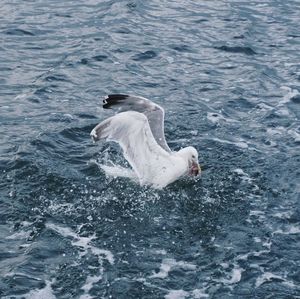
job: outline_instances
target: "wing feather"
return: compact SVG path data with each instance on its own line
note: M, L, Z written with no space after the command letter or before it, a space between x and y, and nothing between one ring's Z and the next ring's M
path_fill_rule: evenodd
M162 167L166 167L172 164L170 160L170 154L160 147L152 134L147 117L141 113L133 111L119 113L105 120L99 124L92 130L91 135L95 141L102 139L118 142L123 150L124 156L138 176L139 180L149 181L153 180L153 176L158 173Z
M164 109L160 106L147 99L142 97L129 95L119 94L112 94L105 97L103 101L103 108L107 109L112 108L118 108L120 112L129 111L134 111L142 113L147 117L153 136L158 144L165 150L170 153L171 151L166 141L164 133Z

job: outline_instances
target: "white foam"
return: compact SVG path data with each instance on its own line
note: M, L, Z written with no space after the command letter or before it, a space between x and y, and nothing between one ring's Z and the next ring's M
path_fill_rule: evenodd
M266 241L262 243L262 245L270 250L272 245L272 243L271 239L270 239L266 240Z
M258 277L256 280L255 286L256 288L260 286L266 282L272 281L272 279L274 279L283 281L285 280L281 277L270 272L266 272L261 275L263 276Z
M232 170L239 175L244 182L248 182L249 183L253 181L252 177L251 179L250 176L248 174L241 169L239 168Z
M66 227L61 227L52 223L48 223L47 222L46 227L51 229L55 231L61 235L65 237L70 237L77 238L78 236L77 234L73 232L70 228Z
M17 95L14 99L15 101L18 100L23 100L32 95L33 93L33 91L31 91L21 94Z
M220 113L212 112L208 112L207 115L207 119L215 124L217 123L218 124L221 122L234 123L238 122L234 119L227 117L222 116Z
M227 283L233 284L239 282L241 279L241 275L244 270L245 269L239 268L234 268L232 271L232 276L229 282Z
M247 254L242 254L237 256L236 259L237 260L247 260L251 254L252 253L245 253Z
M77 234L69 228L67 227L63 227L56 225L52 223L48 223L47 222L46 227L51 229L55 231L61 235L68 238L70 237L75 240L72 240L72 245L78 247L79 247L84 250L80 252L80 256L84 256L88 253L89 249L93 254L97 256L101 263L103 255L107 261L111 264L114 264L114 257L112 253L108 250L100 249L90 244L90 243L94 238L95 240L95 235L93 235L89 237L82 237Z
M183 290L171 290L165 297L165 299L182 299L186 298L189 294L189 293Z
M74 116L70 114L67 113L62 115L65 116L65 117L70 119L74 119Z
M249 213L249 217L245 220L249 223L252 223L252 217L254 218L255 216L255 220L262 221L266 218L265 213L263 211L255 210L251 210ZM253 186L256 187L256 186L257 185Z
M276 112L277 115L280 116L289 116L290 112L289 111L286 107L280 106L280 107Z
M264 211L255 210L251 210L249 214L250 217L253 216L257 217L260 221L264 220L266 217Z
M168 294L165 297L165 299L176 299L193 298L198 299L205 298L209 298L209 296L206 292L205 294L205 290L198 289L192 290L194 291L189 292L182 290L170 290Z
M256 216L261 217L261 216L265 217L264 214L265 214L264 211L256 210L251 210L249 214L251 216Z
M35 277L31 275L26 274L21 272L17 272L13 270L12 271L7 273L4 275L2 276L5 277L11 277L13 278L15 276L25 277L29 279L38 281L42 281L42 279Z
M227 269L229 266L229 264L224 262L225 263L220 263L221 266L225 269Z
M196 269L196 265L192 264L182 261L178 261L178 263L175 259L169 258L165 258L167 259L163 259L160 267L160 271L157 273L155 273L149 277L152 278L159 278L163 279L167 277L170 271L174 270L172 269L180 268L186 270L191 271Z
M248 144L246 142L240 141L242 142L235 142L234 144L239 147L244 149L248 148Z
M233 267L231 274L231 278L229 279L224 279L223 282L229 284L234 284L240 281L241 279L242 271L243 273L244 269L239 267L235 267L234 269Z
M287 116L290 114L289 109L284 105L288 103L289 103L292 98L299 95L299 91L286 86L282 86L281 89L285 91L286 93L283 97L278 103L276 107L277 108L276 113L277 115L282 116Z
M16 240L23 239L27 239L30 235L31 232L29 231L20 231L6 237L6 239L11 239L13 240L18 239Z
M204 292L205 291L200 289L196 289L191 292L192 296L196 299L207 298L209 298L209 295L208 294Z
M90 252L97 257L101 266L103 263L103 256L111 265L114 264L114 257L112 253L108 250L98 248L90 244L92 240L96 238L94 234L88 237L82 237L69 228L67 227L62 227L52 223L46 223L46 227L55 231L64 237L68 238L72 238L72 245L80 248L79 256L82 257L86 255ZM99 282L102 278L103 271L103 267L100 267L99 272L100 270L100 275L88 276L86 279L86 281L82 289L85 293L80 296L80 299L91 299L92 297L88 294L91 289L95 283Z
M267 134L274 136L275 135L280 135L285 134L285 130L286 131L284 127L280 126L279 126L275 128L267 128Z
M221 143L234 145L240 148L246 149L247 147L248 149L248 144L246 142L242 141L238 141L234 142L234 141L225 140L217 138L212 138L213 141L219 142Z
M286 86L282 86L281 89L285 91L286 91L288 92L284 95L283 99L278 103L281 105L282 105L289 102L292 98L298 95L299 95L299 91Z
M276 217L282 219L290 219L291 215L293 214L292 211L286 211L284 212L278 212L274 214L273 213L273 217Z
M89 248L90 248L92 253L98 256L105 256L106 260L112 265L114 264L114 257L111 251L97 248L93 246L90 246L89 244Z
M294 139L294 142L300 142L300 133L299 133L295 130L293 129L291 129L287 131L290 136Z
M80 299L88 299L92 298L88 293L92 288L94 284L98 282L102 279L102 275L97 276L97 275L93 276L88 276L86 279L85 283L81 289L84 291L84 295L83 293L79 298Z
M273 107L264 103L258 103L257 106L261 111L265 112L269 111L273 109Z
M33 224L32 222L26 221L22 221L21 224L22 227L27 227Z
M71 203L60 203L62 204L55 203L51 203L48 208L51 211L55 213L60 213L64 212L66 213L72 210L73 206L73 204Z
M53 292L51 285L52 282L48 281L46 281L46 285L44 288L40 289L36 289L31 291L27 294L21 296L21 298L30 299L56 299L56 297Z
M291 225L285 230L280 229L273 232L275 233L272 234L283 234L287 235L292 234L299 234L300 232L300 227Z
M166 59L168 63L172 64L174 62L174 58L170 56L168 56L164 58Z
M154 249L149 251L151 251L151 253L159 255L166 255L167 253L168 252L164 249Z

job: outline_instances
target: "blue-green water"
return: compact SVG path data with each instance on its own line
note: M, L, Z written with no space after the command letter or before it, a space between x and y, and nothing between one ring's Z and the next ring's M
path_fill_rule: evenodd
M300 30L300 1L140 1L57 1L2 1L0 8L0 298L7 298L240 298L300 298L300 154ZM166 108L166 136L172 150L191 144L198 149L203 172L202 179L195 182L181 180L160 191L139 186L126 179L107 178L94 161L116 157L117 162L123 163L122 153L115 145L92 144L89 133L96 124L111 114L101 109L101 97L109 93L131 93L149 98Z

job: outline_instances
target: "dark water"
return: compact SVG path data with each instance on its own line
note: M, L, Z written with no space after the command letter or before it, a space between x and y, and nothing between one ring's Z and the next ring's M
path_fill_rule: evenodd
M101 1L44 1L2 0L0 6L0 271L0 298L300 298L300 205L299 200L300 150L300 5L299 1ZM151 98L166 109L166 135L170 145L175 150L187 145L193 145L198 149L203 170L202 179L196 182L179 181L160 191L139 187L129 180L107 178L93 161L103 159L103 151L122 162L122 156L117 147L92 143L89 134L93 127L110 114L101 110L100 97L114 92L131 93Z

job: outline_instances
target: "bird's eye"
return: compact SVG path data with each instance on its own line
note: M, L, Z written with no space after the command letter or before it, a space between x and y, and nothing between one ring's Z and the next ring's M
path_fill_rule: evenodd
M192 158L195 158L195 155L192 155Z

